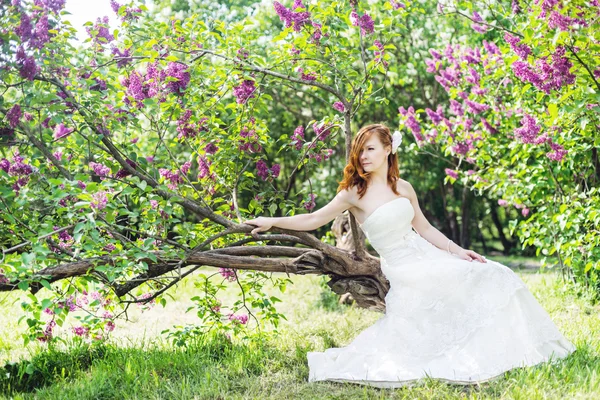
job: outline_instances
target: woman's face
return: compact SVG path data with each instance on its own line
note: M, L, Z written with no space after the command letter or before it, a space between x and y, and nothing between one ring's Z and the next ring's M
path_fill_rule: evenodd
M384 147L377 134L372 134L368 140L365 143L359 155L359 161L365 172L372 172L386 165L388 156L391 150Z

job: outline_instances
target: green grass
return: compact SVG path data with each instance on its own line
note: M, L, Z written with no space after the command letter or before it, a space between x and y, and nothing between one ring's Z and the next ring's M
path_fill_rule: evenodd
M194 322L194 315L183 313L195 291L192 280L187 281L176 290L176 298L164 310L160 305L151 310L132 314L133 323L120 322L114 336L107 344L93 348L72 342L49 350L35 345L25 350L18 335L25 327L14 324L20 310L13 294L3 299L0 321L0 366L9 363L0 373L0 396L18 399L256 399L484 399L488 398L517 399L600 399L600 308L562 283L554 271L539 273L524 269L518 272L561 330L578 348L574 354L557 363L510 371L501 380L479 386L452 386L432 380L411 388L388 390L349 384L307 382L306 353L348 344L359 332L376 321L382 315L353 307L340 306L322 284L320 277L293 277L294 283L285 294L277 296L284 301L278 308L289 318L281 326L279 336L263 335L245 343L231 342L222 336L215 336L192 343L187 349L175 349L156 333L172 324ZM234 286L225 297L235 298Z

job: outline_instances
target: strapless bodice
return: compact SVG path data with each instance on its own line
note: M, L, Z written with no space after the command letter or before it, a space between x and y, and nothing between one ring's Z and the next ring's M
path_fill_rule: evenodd
M394 254L394 252L406 247L404 244L408 239L413 238L417 235L412 229L411 223L415 214L411 203L409 199L405 197L398 197L381 205L371 213L363 223L359 225L367 237L373 247L381 257L386 258Z

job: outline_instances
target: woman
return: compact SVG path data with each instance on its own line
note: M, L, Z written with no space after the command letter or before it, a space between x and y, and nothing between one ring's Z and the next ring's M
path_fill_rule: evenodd
M474 251L461 248L429 223L420 209L415 191L408 182L399 178L396 150L400 140L392 136L387 126L376 124L363 127L353 140L350 158L336 196L328 205L312 213L280 218L259 217L245 222L256 226L252 234L276 227L303 231L313 230L327 223L346 210L353 214L381 259L381 269L391 284L386 299L386 315L362 332L346 347L308 353L309 381L331 380L358 383L381 387L399 387L426 377L462 384L472 384L488 381L513 368L534 365L547 360L565 357L575 350L574 344L565 339L519 277L506 266L486 259Z

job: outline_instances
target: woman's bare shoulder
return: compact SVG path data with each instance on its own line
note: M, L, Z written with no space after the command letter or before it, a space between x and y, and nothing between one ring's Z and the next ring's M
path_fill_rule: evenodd
M416 194L414 189L411 184L407 181L403 179L399 178L396 183L396 187L400 194L401 195L405 197L411 198L416 197Z

